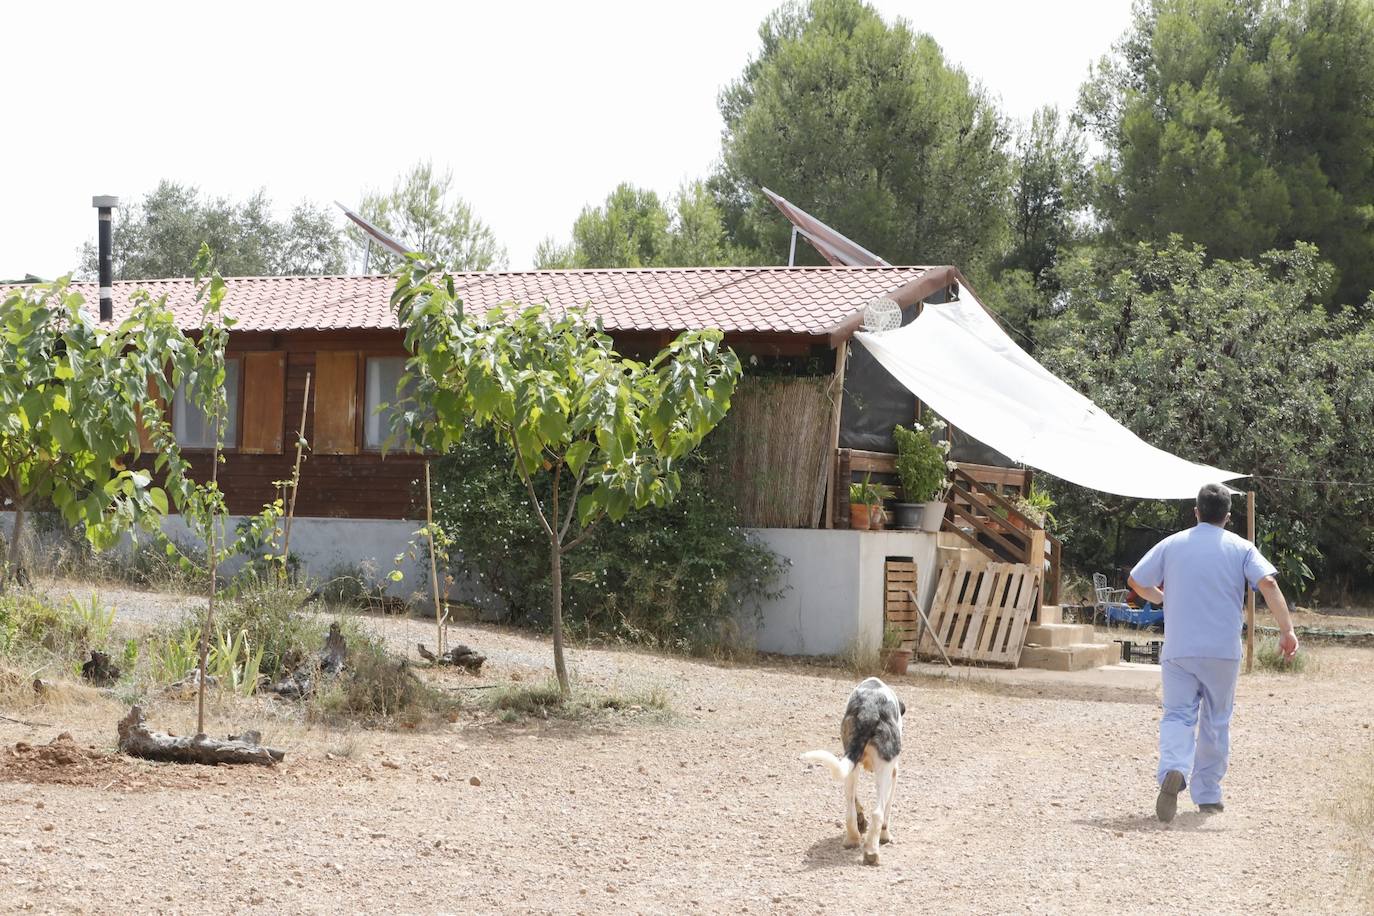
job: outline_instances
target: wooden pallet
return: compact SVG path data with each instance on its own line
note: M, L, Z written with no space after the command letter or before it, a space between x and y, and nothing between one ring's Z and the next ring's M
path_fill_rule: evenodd
M931 641L937 639L950 659L1014 667L1018 666L1028 624L1040 593L1040 573L1027 564L954 562L941 569L929 615L932 631L923 633L916 650L921 657L939 657L939 649Z
M884 628L895 626L904 632L902 648L915 648L921 626L917 608L911 596L919 593L916 564L910 560L887 559L884 568L885 577Z

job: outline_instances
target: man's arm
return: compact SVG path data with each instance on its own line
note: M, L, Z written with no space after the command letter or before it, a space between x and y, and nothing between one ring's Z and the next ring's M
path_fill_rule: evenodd
M1134 578L1128 576L1128 585L1135 593L1156 606L1162 607L1164 600L1164 594L1161 588L1155 587L1151 587L1143 585Z
M1268 575L1259 582L1259 590L1264 598L1266 606L1278 625L1280 632L1279 646L1285 658L1290 660L1296 655L1299 646L1290 615L1287 602L1274 575Z

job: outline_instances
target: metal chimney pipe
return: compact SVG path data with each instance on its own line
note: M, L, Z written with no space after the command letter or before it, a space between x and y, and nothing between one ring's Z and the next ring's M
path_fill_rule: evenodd
M104 323L113 321L112 292L113 255L112 250L112 210L119 206L119 198L112 196L93 196L93 204L98 210L98 271L99 293L99 320Z

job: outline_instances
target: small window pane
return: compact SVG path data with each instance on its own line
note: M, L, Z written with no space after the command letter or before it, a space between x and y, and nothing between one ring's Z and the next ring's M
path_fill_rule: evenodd
M174 398L173 423L177 442L183 448L214 448L214 438L211 420L204 412L186 399L184 388L179 385ZM238 426L239 376L240 368L238 359L228 359L225 363L225 386L227 397L227 411L224 446L228 448L237 447Z
M387 357L383 358L368 358L366 362L365 434L365 446L370 449L380 449L391 435L391 425L395 404L404 395L396 389L400 378L405 372L406 359L402 357ZM379 405L389 405L378 412Z

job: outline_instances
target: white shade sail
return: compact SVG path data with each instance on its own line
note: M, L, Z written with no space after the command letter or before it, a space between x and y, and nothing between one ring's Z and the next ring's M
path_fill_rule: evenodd
M882 333L859 332L854 335L893 376L954 427L1016 461L1085 487L1122 496L1158 499L1193 499L1204 484L1225 482L1245 475L1191 462L1150 445L1036 362L1003 331L967 288L961 287L958 301L925 305L919 318L902 328Z

